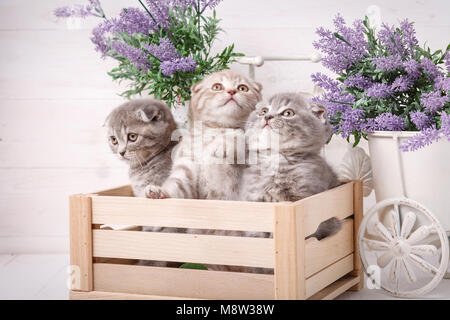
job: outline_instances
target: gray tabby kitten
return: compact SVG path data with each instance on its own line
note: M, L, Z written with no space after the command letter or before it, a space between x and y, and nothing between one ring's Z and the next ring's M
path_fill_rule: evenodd
M162 185L170 173L172 164L171 153L176 143L171 141L172 132L176 129L176 125L169 108L161 101L150 99L141 99L139 100L129 101L114 109L108 117L105 124L108 129L108 137L110 148L121 160L125 160L129 165L129 176L134 194L138 197L145 197L145 187L150 184L158 185Z
M145 187L150 184L162 185L169 175L172 165L171 153L177 142L171 142L172 133L177 127L169 107L161 101L150 99L140 99L127 102L114 109L108 117L105 124L108 130L108 137L110 148L122 160L126 161L129 165L129 175L134 195L138 197L145 197ZM141 261L137 264L162 267L177 267L181 264L158 261ZM179 232L184 230L174 228L148 227L143 226L143 231L164 232Z
M274 141L278 142L278 146L266 144L262 147L257 142L249 145L250 152L259 151L257 163L248 167L244 172L240 186L240 199L248 201L277 202L286 201L297 201L340 185L337 175L320 155L321 150L330 135L331 130L325 116L325 109L317 105L312 105L301 95L293 93L282 93L274 96L267 102L259 103L255 111L249 116L246 128L247 135L261 137L275 137ZM313 236L320 239L339 231L341 224L338 219L333 218L322 223L317 231ZM273 161L275 156L278 161Z

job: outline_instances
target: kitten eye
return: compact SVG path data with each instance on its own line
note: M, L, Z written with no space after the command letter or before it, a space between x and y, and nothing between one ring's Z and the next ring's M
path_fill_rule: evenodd
M267 108L263 108L259 113L260 118L261 117L266 115L268 111L268 109Z
M111 135L110 140L113 145L117 145L118 143L118 141L116 137L112 136Z
M295 112L293 110L289 109L287 110L285 110L282 115L285 117L290 118L294 116L295 114Z
M213 91L222 91L224 88L222 84L218 83L217 83L213 85L212 88Z
M129 133L128 136L128 140L132 142L135 142L137 140L138 136L137 134L133 133Z
M238 87L238 91L244 92L248 92L249 90L248 86L244 85L239 85Z

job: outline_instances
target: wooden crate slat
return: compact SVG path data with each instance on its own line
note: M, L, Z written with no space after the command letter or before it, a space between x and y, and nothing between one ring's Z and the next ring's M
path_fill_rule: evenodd
M203 229L254 231L273 232L273 204L267 203L226 201L179 199L154 200L142 198L113 197L93 196L92 202L93 212L93 224L127 225L158 226Z
M305 271L306 277L310 276L333 263L350 254L354 251L353 232L353 219L350 218L345 220L340 231L336 234L319 241L315 238L306 239L305 252Z
M320 291L309 298L309 300L331 300L348 290L352 287L356 285L361 281L359 276L354 276L348 275L334 282L330 285Z
M358 243L357 238L358 232L361 222L363 218L363 185L362 181L355 181L354 184L353 205L354 207L354 232L355 236L354 247L354 269L351 274L357 276L361 279L365 278L364 277L364 272L359 253ZM358 284L350 288L350 290L355 291L361 290L364 286L364 282L362 279Z
M305 236L313 234L317 229L320 223L333 217L337 217L340 219L344 219L352 215L353 215L353 182L350 182L333 189L317 194L294 203L297 211L304 212L304 232Z
M305 276L304 272L305 242L303 232L303 219L301 214L297 213L292 205L283 205L281 204L275 207L275 231L274 235L275 249L275 266L274 270L275 276L275 295L276 299L305 299Z
M72 195L69 200L70 214L70 250L71 286L72 290L91 291L93 286L92 283L92 227L91 204L91 198L84 195Z
M94 194L101 196L111 196L130 197L134 197L134 194L131 185L127 185L115 188L114 188L96 192Z
M232 265L256 267L273 268L274 264L273 257L273 239L267 238L256 238L190 234L170 233L127 231L93 230L93 239L94 257L133 259L184 262L209 264Z
M306 281L306 299L312 296L332 283L352 271L354 266L353 263L354 257L352 253L346 257L342 259L321 271L310 277Z
M127 293L104 292L100 291L81 292L79 291L69 291L69 299L72 300L198 300L193 298L179 297L158 296L154 295L146 295Z
M217 299L274 299L273 282L274 275L268 275L244 273L168 268L107 264L94 264L94 290L101 291L115 292L161 296L166 296Z

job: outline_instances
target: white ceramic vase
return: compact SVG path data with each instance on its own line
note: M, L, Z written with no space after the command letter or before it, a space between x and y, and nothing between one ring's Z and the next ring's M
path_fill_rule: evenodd
M420 203L429 209L438 219L446 231L450 234L450 143L445 137L430 145L413 152L402 152L398 147L405 139L415 136L417 132L383 132L374 133L369 135L369 147L372 166L375 192L377 202L390 198L400 197L404 196Z

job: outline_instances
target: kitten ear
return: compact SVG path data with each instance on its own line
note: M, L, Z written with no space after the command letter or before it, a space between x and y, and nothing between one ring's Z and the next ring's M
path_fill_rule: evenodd
M195 94L199 92L201 88L201 86L203 82L204 81L200 81L196 83L191 86L191 94Z
M326 109L323 107L319 105L313 105L311 109L312 113L324 124L327 122L326 113Z
M163 113L159 110L154 113L152 118L151 121L160 121L163 117Z
M148 117L146 113L141 109L138 109L136 112L136 114L137 118L141 120L146 123L151 121Z
M253 84L255 89L259 94L263 89L263 85L261 83L254 81Z
M102 127L106 127L108 122L111 115L108 115L103 124Z

